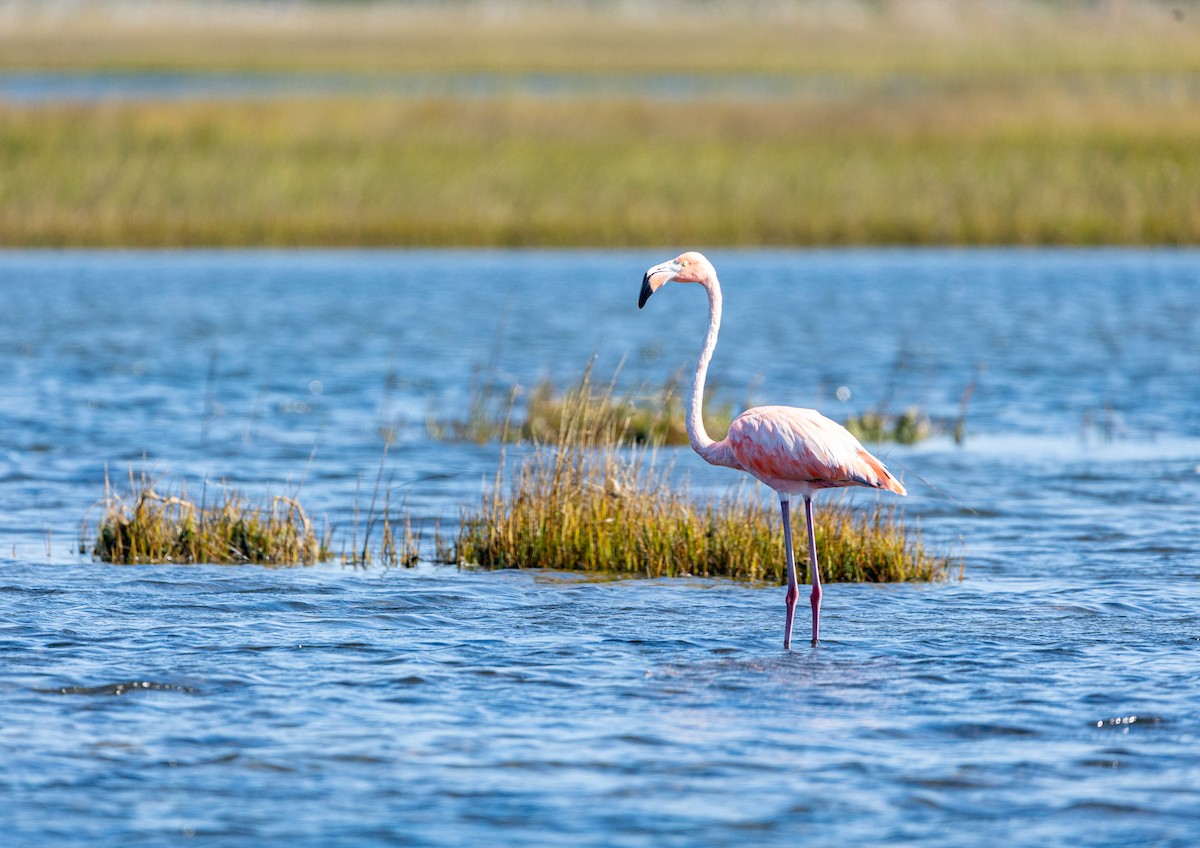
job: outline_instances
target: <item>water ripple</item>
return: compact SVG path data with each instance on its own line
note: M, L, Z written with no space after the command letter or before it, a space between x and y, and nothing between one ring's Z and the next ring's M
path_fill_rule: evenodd
M53 689L35 689L34 691L49 694L93 696L118 696L152 691L157 692L166 691L187 694L198 694L198 690L190 686L166 682L147 680L136 680L90 686L76 685L64 686Z

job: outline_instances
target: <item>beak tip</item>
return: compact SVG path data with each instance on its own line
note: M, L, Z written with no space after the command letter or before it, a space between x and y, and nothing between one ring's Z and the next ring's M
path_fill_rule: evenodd
M638 301L638 308L641 309L653 293L655 289L651 286L650 279L650 275L648 274L644 277Z

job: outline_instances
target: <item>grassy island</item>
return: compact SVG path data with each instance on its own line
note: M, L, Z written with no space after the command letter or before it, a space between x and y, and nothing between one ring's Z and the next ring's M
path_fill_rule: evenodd
M198 501L190 499L185 485L175 494L161 495L152 481L144 475L136 479L131 472L128 491L123 495L107 485L104 508L90 552L98 560L117 563L180 563L293 565L310 564L331 558L328 536L319 536L296 498L279 496L263 501L254 501L226 488L210 501L207 490ZM80 552L88 552L86 525Z
M455 561L494 568L535 567L632 576L712 576L779 583L785 579L783 537L777 505L747 483L724 495L696 498L678 486L666 453L651 445L633 445L623 420L611 416L611 402L604 393L592 395L585 380L563 408L557 433L510 464L502 454L493 487L476 506L465 510L453 549ZM951 560L928 552L918 534L907 529L895 508L879 504L858 512L831 493L817 511L817 539L823 580L879 582L944 580L952 573ZM797 564L806 576L808 567L802 526L798 535Z

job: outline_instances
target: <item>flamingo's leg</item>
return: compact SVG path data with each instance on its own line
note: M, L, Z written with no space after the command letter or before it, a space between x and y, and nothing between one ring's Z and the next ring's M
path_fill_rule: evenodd
M819 639L819 618L822 593L818 563L814 527L812 498L805 496L805 508L811 570L812 591L810 597L810 601L812 609L812 646L817 647Z
M780 494L780 502L783 524L786 553L788 586L785 598L786 608L786 614L784 638L784 650L790 649L791 636L796 606L799 594L792 538L789 500L787 494Z

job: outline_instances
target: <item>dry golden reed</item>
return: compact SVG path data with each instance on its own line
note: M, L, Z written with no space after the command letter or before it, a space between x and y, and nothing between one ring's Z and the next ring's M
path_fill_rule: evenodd
M95 559L117 563L178 563L295 565L313 564L330 558L329 539L318 535L300 504L294 498L279 496L260 502L251 501L233 490L224 489L212 503L205 494L198 503L188 497L186 487L180 487L178 494L159 494L152 480L144 475L136 479L131 472L128 492L120 495L106 482L104 509L91 550Z

